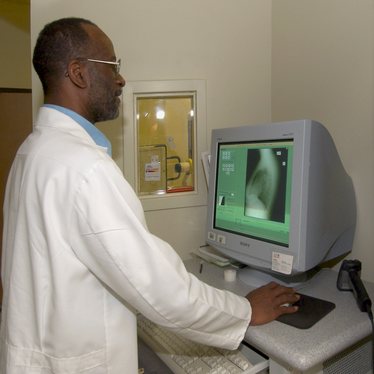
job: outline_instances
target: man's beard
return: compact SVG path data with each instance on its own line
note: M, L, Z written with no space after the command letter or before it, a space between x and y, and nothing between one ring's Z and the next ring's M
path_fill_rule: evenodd
M89 98L89 107L94 123L104 121L111 120L117 118L119 114L119 106L120 104L119 97L122 91L121 89L114 91L113 89L113 85L106 84L96 78L91 88L91 92Z
M99 99L91 108L94 120L94 123L99 122L111 120L117 118L119 114L119 105L117 100L116 98L118 97L112 97L111 100L104 101Z

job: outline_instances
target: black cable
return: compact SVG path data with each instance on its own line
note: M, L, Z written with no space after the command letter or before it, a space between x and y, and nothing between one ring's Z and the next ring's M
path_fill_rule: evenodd
M374 372L374 322L373 313L371 309L371 304L367 303L366 306L366 311L368 314L369 318L371 322L372 330L372 369Z
M372 302L369 296L361 279L360 274L362 266L360 260L344 260L340 268L337 281L337 288L342 291L349 291L353 292L360 310L367 313L371 322L372 328L372 368L374 371L374 328L373 313L371 309L372 305Z

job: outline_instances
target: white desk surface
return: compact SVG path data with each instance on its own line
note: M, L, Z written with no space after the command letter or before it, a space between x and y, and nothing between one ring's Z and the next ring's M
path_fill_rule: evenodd
M285 366L289 366L300 371L305 371L316 366L363 339L371 334L371 324L367 314L360 311L352 292L340 292L336 286L338 272L328 269L323 269L302 288L299 292L312 296L330 301L336 304L335 309L309 329L303 330L275 321L265 325L253 327L249 327L245 336L245 340L265 354L281 363ZM238 279L234 282L225 282L223 276L223 269L211 264L204 262L202 272L199 274L201 259L192 259L185 262L187 269L205 282L218 288L223 288L244 296L250 291L249 287ZM364 283L371 300L374 300L374 283Z

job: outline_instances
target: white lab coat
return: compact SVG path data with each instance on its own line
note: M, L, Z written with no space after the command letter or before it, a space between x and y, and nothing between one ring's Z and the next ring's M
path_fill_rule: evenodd
M235 348L243 338L251 316L251 309L248 301L231 293L213 288L201 282L187 272L180 258L168 244L150 233L147 229L141 204L119 169L101 146L96 145L84 129L69 117L51 108L41 108L34 131L19 149L8 180L4 210L4 227L2 273L4 295L0 342L0 374L69 374L83 372L87 374L137 374L137 349L136 310L154 321L199 342L230 348Z

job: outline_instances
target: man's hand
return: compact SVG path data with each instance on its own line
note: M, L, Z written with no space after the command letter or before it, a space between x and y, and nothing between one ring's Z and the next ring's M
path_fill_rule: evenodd
M271 283L256 289L249 293L246 297L250 302L252 309L252 315L250 325L254 326L264 324L272 321L282 315L296 312L299 308L296 306L292 306L292 304L299 300L300 296L296 294L295 289L283 286L282 286L272 281ZM291 306L287 306L288 303Z

